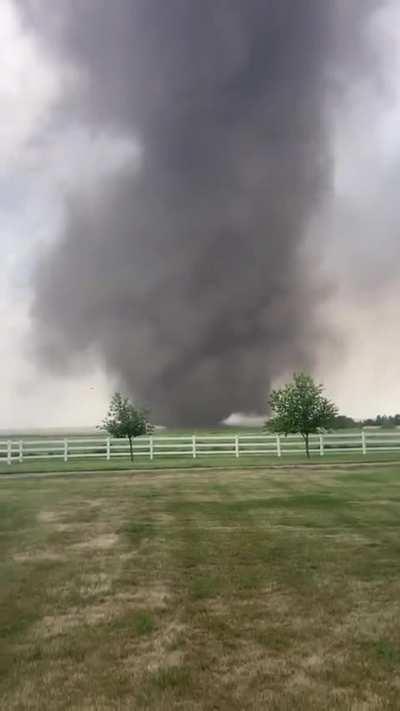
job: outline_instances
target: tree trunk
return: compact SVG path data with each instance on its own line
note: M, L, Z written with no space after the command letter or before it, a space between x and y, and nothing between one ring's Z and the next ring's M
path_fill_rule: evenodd
M130 458L133 463L133 442L132 437L127 438L129 439L130 454Z
M305 443L306 454L307 458L310 458L309 441L309 435L307 432L304 437Z

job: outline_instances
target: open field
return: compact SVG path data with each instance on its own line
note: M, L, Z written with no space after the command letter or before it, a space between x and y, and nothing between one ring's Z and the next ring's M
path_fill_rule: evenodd
M84 437L88 439L93 438L95 439L102 436L106 436L106 432L93 428L72 429L62 428L44 428L33 431L29 430L0 430L0 439L5 439L9 438L18 439L41 439L65 438ZM196 435L216 435L227 434L231 435L240 434L262 434L265 432L264 428L258 427L258 428L242 426L230 426L218 425L214 427L204 428L156 428L155 434L182 436L195 434Z
M367 456L357 452L330 453L326 452L323 459L316 452L308 461L305 455L299 453L291 455L287 454L280 459L273 455L246 456L242 454L239 459L228 455L202 456L195 459L188 457L159 456L151 462L147 457L135 456L133 463L128 457L122 457L109 461L99 458L77 458L64 462L58 458L30 460L20 463L15 460L10 467L4 460L0 461L0 475L15 475L29 473L46 473L112 471L154 471L174 469L191 470L210 468L225 469L262 468L266 466L285 469L288 465L297 465L325 467L330 467L333 463L350 464L393 463L400 462L400 451L389 452L369 452Z
M342 709L358 711L399 708L400 678L400 466L373 467L236 470L80 474L0 480L0 709L33 711L130 709L237 711L259 709L277 710Z

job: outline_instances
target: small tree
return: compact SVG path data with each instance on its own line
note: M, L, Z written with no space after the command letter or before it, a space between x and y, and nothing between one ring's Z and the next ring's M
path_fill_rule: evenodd
M322 395L323 386L316 384L311 376L303 372L295 374L292 382L280 389L272 391L269 402L272 412L272 417L266 424L269 429L277 433L287 434L299 434L303 437L307 457L310 457L309 442L309 435L317 432L322 428L329 428L338 412L335 405Z
M134 438L142 435L151 432L152 428L148 419L148 414L144 409L138 408L127 398L122 396L118 391L112 397L108 412L100 427L108 432L110 436L118 438L128 438L129 442L131 462L133 459L133 442Z

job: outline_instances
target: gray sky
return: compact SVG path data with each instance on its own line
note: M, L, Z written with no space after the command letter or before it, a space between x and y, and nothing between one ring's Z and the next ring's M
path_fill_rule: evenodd
M3 269L0 285L0 314L3 334L0 343L0 427L96 425L102 417L115 381L94 358L86 360L79 371L56 377L37 365L30 353L31 272L39 254L60 236L63 227L65 198L76 190L90 192L96 180L133 165L140 166L140 151L131 137L88 130L82 123L51 123L52 110L63 92L85 80L73 67L50 58L40 39L21 23L13 0L3 0L0 6L0 56L3 69L0 78L0 101L2 108L0 128L0 227ZM384 66L383 78L374 84L366 81L351 87L345 106L336 117L334 145L335 195L315 216L309 231L309 251L327 284L327 296L320 308L322 321L332 325L336 346L314 344L318 355L316 373L343 411L356 417L400 411L400 385L398 355L400 350L398 261L400 244L397 234L398 212L397 186L400 163L400 9L391 1L372 20L370 30L379 60Z

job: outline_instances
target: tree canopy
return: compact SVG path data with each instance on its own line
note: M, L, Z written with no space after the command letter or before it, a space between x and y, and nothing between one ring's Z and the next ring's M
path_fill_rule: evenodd
M130 447L130 455L132 461L133 459L133 438L152 432L152 427L148 418L148 413L145 409L135 406L129 399L118 392L115 392L111 400L108 412L102 423L101 428L107 431L112 437L119 438L128 438Z
M291 434L300 434L304 440L307 457L310 457L309 444L309 435L317 432L321 429L330 427L337 413L337 407L323 395L323 386L315 383L312 377L304 372L294 373L293 380L282 388L271 391L269 399L269 405L273 416L266 424L269 430L286 435Z

